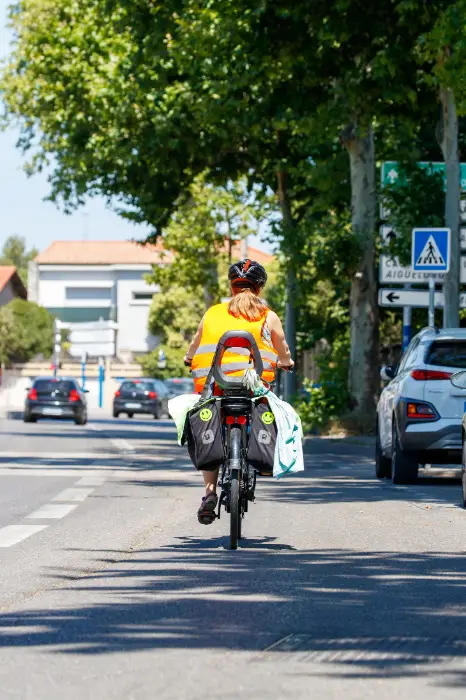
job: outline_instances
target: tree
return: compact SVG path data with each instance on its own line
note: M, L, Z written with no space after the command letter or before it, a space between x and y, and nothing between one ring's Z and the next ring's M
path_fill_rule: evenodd
M451 252L450 271L445 275L444 292L445 298L444 327L459 327L460 257L460 170L458 113L466 114L466 50L464 44L464 28L466 20L466 1L460 0L456 2L442 2L443 10L431 31L420 40L420 57L427 61L426 70L429 82L436 85L441 106L441 113L438 135L445 163L446 185L445 208L445 224L451 231Z
M16 298L0 309L0 362L26 362L38 356L50 358L53 348L53 318L46 309L34 303Z
M0 264L5 265L14 265L25 286L27 286L28 268L28 263L38 255L38 250L34 247L28 252L25 238L17 235L14 235L7 238L3 246L2 252L0 256Z
M310 159L326 132L329 145L341 138L349 156L352 191L352 231L360 254L351 281L351 335L350 382L355 410L371 416L378 388L375 367L378 361L375 243L376 202L374 132L380 122L411 116L415 102L418 76L411 59L417 37L432 26L434 12L413 2L365 4L360 0L338 0L333 3L299 1L288 7L274 1L258 5L250 0L205 2L201 0L147 4L139 0L127 0L111 7L103 0L84 0L80 2L25 0L11 18L19 39L2 83L9 116L21 119L23 148L36 148L31 165L37 169L54 158L51 196L69 207L80 203L85 195L99 193L122 200L125 216L150 223L156 232L167 223L173 209L198 174L207 170L209 181L225 183L246 174L250 182L274 189L281 207L283 232L291 251L309 196L306 187ZM288 272L288 328L293 346L297 267L294 254L286 256ZM404 5L403 23L397 9Z

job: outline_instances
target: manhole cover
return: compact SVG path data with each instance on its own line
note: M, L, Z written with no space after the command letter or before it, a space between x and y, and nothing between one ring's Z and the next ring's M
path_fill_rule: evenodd
M288 659L291 654L296 661L302 661L320 663L336 663L385 664L389 665L395 663L420 664L452 658L466 657L466 640L462 640L446 638L442 639L426 637L363 637L317 638L307 634L289 634L268 647L261 653L260 658L269 659L273 654L274 660L279 660L279 655Z

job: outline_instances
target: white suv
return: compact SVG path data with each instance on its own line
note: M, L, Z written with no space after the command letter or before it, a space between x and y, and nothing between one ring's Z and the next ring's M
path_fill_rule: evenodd
M466 329L445 329L425 328L414 337L402 358L398 367L384 367L381 372L382 379L389 382L382 392L377 408L376 443L376 477L381 478L391 478L395 484L410 483L416 480L419 464L461 464L462 436L462 421L466 403L466 390L453 386L450 380L452 375L466 368Z

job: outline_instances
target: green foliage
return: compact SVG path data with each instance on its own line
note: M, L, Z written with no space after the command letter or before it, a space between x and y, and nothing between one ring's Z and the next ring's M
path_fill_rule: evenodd
M383 252L400 258L402 264L409 265L411 258L411 251L412 229L416 227L441 227L444 223L444 180L441 174L420 167L415 163L400 163L398 180L392 185L385 186L383 190L383 202L386 209L390 211L390 223L399 234L399 238L393 238L388 247Z
M14 265L24 285L27 286L28 266L29 262L37 256L38 252L36 247L27 252L26 242L25 238L17 235L14 235L7 238L4 244L0 257L0 265Z
M204 311L204 304L202 294L202 288L198 288L197 292L178 285L176 282L169 285L159 293L154 295L150 311L149 322L149 329L152 334L161 337L166 345L172 348L186 348L196 331Z
M183 361L185 349L171 347L164 344L150 353L137 359L141 366L145 376L162 379L176 377L186 377L190 376L189 369L185 367ZM160 349L164 350L166 358L166 366L163 370L158 367L159 359L159 353Z
M318 360L320 375L318 382L304 380L304 398L295 402L295 407L302 420L304 431L309 432L323 432L335 421L348 411L349 399L347 380L347 372L349 353L349 340L347 336L335 341L332 349Z
M0 361L8 363L13 362L25 362L39 356L46 358L51 356L53 348L53 318L46 309L34 303L19 299L15 299L0 309Z

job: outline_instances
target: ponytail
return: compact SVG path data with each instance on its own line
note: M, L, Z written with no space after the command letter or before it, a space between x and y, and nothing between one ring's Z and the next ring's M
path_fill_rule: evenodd
M251 322L257 322L266 315L268 311L268 307L265 301L260 298L250 289L246 288L234 296L230 301L228 307L228 312L233 316L237 318L241 317Z

